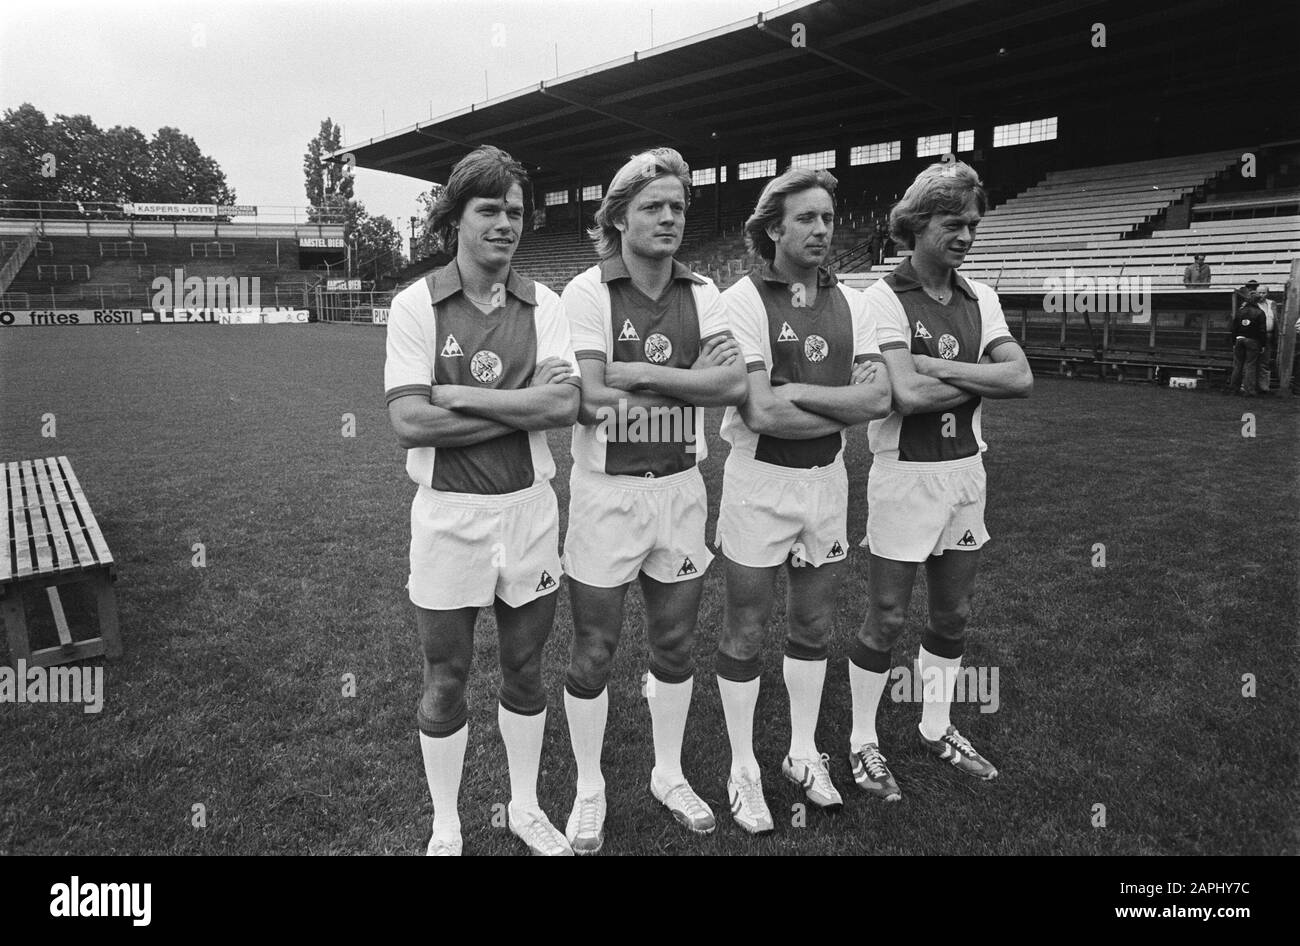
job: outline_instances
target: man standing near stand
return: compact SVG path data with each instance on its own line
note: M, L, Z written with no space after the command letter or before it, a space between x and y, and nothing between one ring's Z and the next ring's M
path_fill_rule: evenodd
M424 686L417 712L421 748L434 814L428 855L462 854L458 798L468 736L466 685L472 660L474 627L480 608L493 606L499 635L502 680L497 720L506 749L510 780L509 827L535 854L572 855L568 844L539 808L536 785L547 710L540 666L543 648L552 628L560 572L557 501L549 482L556 471L544 431L573 424L581 400L567 324L558 296L548 288L518 275L510 265L524 225L526 171L504 151L483 145L456 164L430 215L430 227L456 259L395 296L388 325L384 379L390 420L401 446L407 449L406 470L419 489L412 504L409 589L424 657Z
M1010 334L994 289L956 274L974 242L976 228L988 204L977 172L962 162L932 164L917 177L889 216L893 234L913 254L865 292L892 384L893 412L868 427L873 460L869 476L867 537L862 542L870 548L867 615L848 656L853 712L849 757L859 788L884 801L897 801L902 795L881 751L876 728L877 708L889 675L892 650L905 626L917 569L924 563L929 597L929 622L922 636L917 664L925 696L918 736L926 749L977 779L993 779L998 772L950 722L950 708L964 649L980 549L989 538L984 522L986 483L982 460L981 399L1028 397L1034 380L1025 355Z
M704 537L708 498L698 465L707 455L701 407L739 404L745 397L745 375L717 288L672 258L683 236L690 184L690 170L677 151L663 147L635 156L615 175L597 213L592 235L602 262L574 278L562 293L582 380L582 408L574 431L569 520L563 559L573 606L574 636L565 689L565 705L577 768L577 793L565 834L577 854L596 853L604 842L605 782L600 763L609 703L607 684L623 624L625 595L635 580L644 596L650 663L645 692L650 709L655 759L649 782L651 794L688 830L707 835L717 826L712 811L690 786L682 770L682 747L694 680L693 650L703 580L712 558Z
M753 748L754 713L759 691L764 630L772 607L778 571L785 565L788 584L787 629L783 675L790 702L790 742L781 773L801 786L814 807L831 811L843 805L815 739L837 595L847 559L848 482L843 457L846 428L887 414L890 389L862 294L839 283L824 266L833 236L836 180L829 172L791 169L769 182L745 226L747 242L763 264L722 294L748 370L748 397L743 406L728 408L720 434L730 443L717 528L717 540L725 557L727 588L725 620L715 663L732 754L728 791L734 821L751 834L774 830Z
M1248 397L1256 397L1258 392L1258 366L1262 349L1267 343L1266 319L1264 313L1255 300L1254 286L1251 286L1246 301L1238 309L1231 324L1230 335L1233 341L1233 367L1226 393L1230 395L1241 393Z

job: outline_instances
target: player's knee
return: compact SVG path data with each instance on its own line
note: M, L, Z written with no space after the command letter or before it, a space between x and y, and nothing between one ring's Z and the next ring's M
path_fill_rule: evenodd
M788 656L793 656L799 659L822 659L826 655L833 625L833 609L827 608L812 613L792 614L789 623L785 651ZM800 656L804 654L821 656Z
M446 736L456 731L465 723L467 716L464 681L454 677L446 676L427 680L417 711L417 723L421 731L430 736Z
M576 653L571 656L571 660L566 676L566 684L576 696L589 692L597 695L607 684L612 666L612 661L608 654Z
M861 637L869 643L887 643L890 647L904 629L907 617L907 611L901 600L892 596L881 595L869 602Z
M593 691L597 693L605 687L611 672L614 654L616 649L616 641L607 639L599 635L575 635L571 649L570 663L565 682L572 684L572 692Z
M676 683L683 682L694 674L693 641L694 634L686 633L658 639L651 647L651 671L658 680L665 683Z
M971 610L969 601L963 601L949 609L932 609L930 613L929 628L934 635L949 640L958 641L964 638Z
M536 672L510 673L503 668L502 682L499 692L499 699L502 706L509 711L522 715L534 715L546 709L546 697L540 673Z
M755 660L761 651L763 640L763 625L734 624L728 620L719 639L718 652L739 660L746 661Z

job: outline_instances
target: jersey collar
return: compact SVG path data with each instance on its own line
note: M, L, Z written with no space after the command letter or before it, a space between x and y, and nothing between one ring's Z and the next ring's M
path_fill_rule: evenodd
M430 285L431 302L436 305L463 290L460 273L457 261L453 260L434 273ZM537 306L534 282L521 276L511 267L508 272L505 286L505 290L527 306Z
M758 275L763 281L785 285L790 285L790 280L776 271L771 262L764 261L758 270ZM817 267L817 285L820 289L836 285L838 281L837 276L829 271L827 267Z
M601 282L608 283L618 279L631 278L631 274L620 254L616 254L602 260L599 265ZM695 274L687 267L673 258L671 280L685 280L697 284L704 284L705 280Z
M899 292L922 288L909 256L900 263L886 279L888 283L895 291ZM979 300L972 286L958 273L954 271L954 283L965 295L973 301Z

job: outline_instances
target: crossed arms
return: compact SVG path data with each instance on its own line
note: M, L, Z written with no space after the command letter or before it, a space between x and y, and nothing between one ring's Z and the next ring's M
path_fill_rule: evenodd
M889 412L890 392L888 372L877 361L868 360L855 365L850 385L832 386L790 383L772 388L767 372L762 370L750 371L748 375L748 398L739 410L746 425L757 434L790 439L812 439L839 432L849 426L884 416Z
M638 362L605 362L603 358L580 358L579 364L582 380L582 395L577 422L588 425L599 423L602 410L619 410L621 406L629 410L689 406L709 407L738 404L745 398L745 383L738 344L730 336L718 335L703 341L699 355L690 368L677 368Z
M580 396L577 385L568 383L573 376L571 364L557 357L548 357L537 363L531 385L525 388L505 390L480 388L464 385L433 385L430 400L414 395L399 397L389 404L390 421L401 447L462 447L492 439L516 431L542 430L571 425L577 416Z
M977 365L910 353L905 347L891 347L883 352L892 381L894 409L903 415L948 410L976 396L991 398L1027 398L1033 389L1033 374L1019 344L1009 341L992 348Z

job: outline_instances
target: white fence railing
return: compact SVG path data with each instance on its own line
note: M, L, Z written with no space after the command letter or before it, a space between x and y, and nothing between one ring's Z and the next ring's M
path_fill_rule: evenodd
M386 324L393 293L389 291L332 291L316 288L314 310L318 320L324 322L339 322L357 324Z

